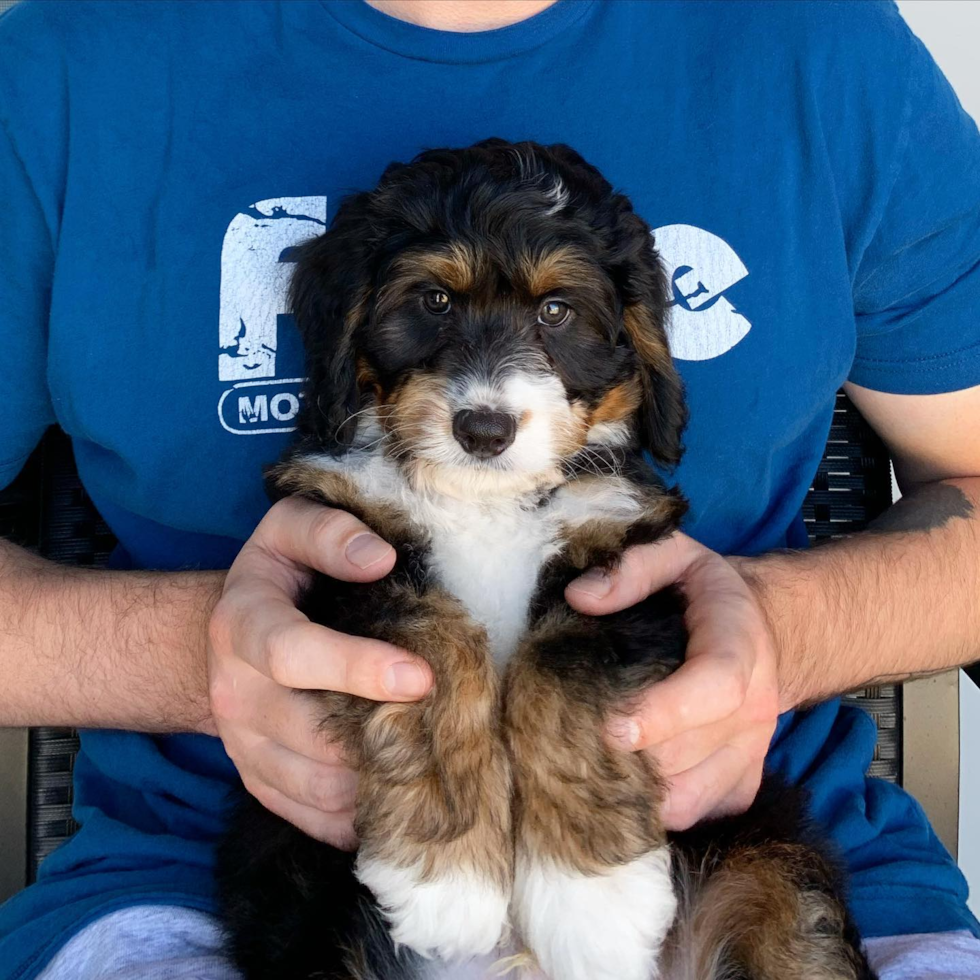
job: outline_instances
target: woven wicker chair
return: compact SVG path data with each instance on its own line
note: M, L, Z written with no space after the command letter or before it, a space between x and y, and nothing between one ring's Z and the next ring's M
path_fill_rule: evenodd
M0 799L7 799L6 810L0 805L0 898L34 879L40 861L77 829L72 816L72 771L78 740L75 731L64 728L36 728L27 733L10 731L0 745ZM0 535L35 548L47 558L76 565L98 567L105 564L113 544L112 535L91 506L77 478L68 439L53 429L16 483L0 496ZM840 394L825 456L803 509L811 539L816 543L861 529L891 502L890 466L884 447L843 394ZM903 731L902 688L878 685L850 697L873 716L880 735L871 774L901 783L903 774Z

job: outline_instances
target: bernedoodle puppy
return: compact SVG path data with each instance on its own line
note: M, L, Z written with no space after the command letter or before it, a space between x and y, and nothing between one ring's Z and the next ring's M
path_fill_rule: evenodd
M668 835L658 815L664 784L648 757L607 748L602 732L609 719L681 663L685 651L684 598L670 587L622 613L595 619L572 611L562 596L568 582L590 566L611 567L628 546L657 540L677 530L687 504L657 476L679 462L686 406L664 332L669 295L648 226L591 165L567 147L489 140L466 149L427 151L408 164L389 166L376 189L344 200L328 232L300 247L290 302L308 354L308 378L298 440L267 476L273 496L296 494L352 512L395 546L399 559L392 573L375 584L348 584L316 576L301 605L312 620L339 630L392 642L427 659L436 687L419 703L378 703L329 692L314 694L325 738L340 740L359 775L356 856L314 841L247 797L219 854L219 877L231 956L249 980L414 980L516 973L559 980L735 979L865 980L872 976L841 898L841 877L795 791L770 780L748 814Z

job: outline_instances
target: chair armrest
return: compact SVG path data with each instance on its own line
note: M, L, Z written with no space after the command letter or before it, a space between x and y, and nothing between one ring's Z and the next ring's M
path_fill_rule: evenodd
M0 904L25 886L27 880L27 825L28 735L27 729L0 729Z
M959 714L959 669L905 683L903 693L903 785L923 806L937 834L955 859L958 850L960 733Z

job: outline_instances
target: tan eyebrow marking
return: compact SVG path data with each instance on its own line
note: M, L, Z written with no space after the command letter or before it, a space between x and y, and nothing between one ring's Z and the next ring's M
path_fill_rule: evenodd
M428 279L459 293L469 292L473 289L485 266L480 254L471 246L458 242L451 242L447 246L426 250L413 249L400 254L393 263L393 274L385 288L406 280L416 282Z
M517 260L517 274L520 279L520 285L533 297L542 297L562 288L568 288L599 280L600 273L596 266L575 249L567 246L562 246L552 251L541 254L522 253Z

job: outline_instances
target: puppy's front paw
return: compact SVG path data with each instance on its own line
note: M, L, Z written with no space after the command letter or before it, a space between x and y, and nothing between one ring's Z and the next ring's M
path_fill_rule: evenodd
M373 893L389 921L392 939L427 958L434 957L445 960L457 960L491 953L506 935L509 895L501 887L471 871L455 869L436 876L422 877L421 866L401 867L376 859L358 859L357 876Z
M661 945L676 915L676 902L671 875L669 850L665 845L630 863L590 877L549 859L519 856L516 867L512 912L523 939L549 980L654 980L658 975L658 958Z

